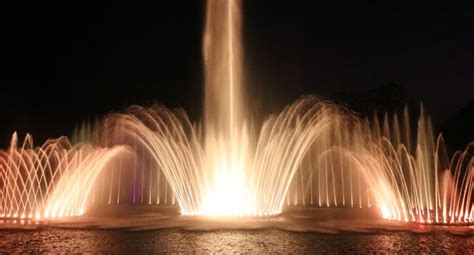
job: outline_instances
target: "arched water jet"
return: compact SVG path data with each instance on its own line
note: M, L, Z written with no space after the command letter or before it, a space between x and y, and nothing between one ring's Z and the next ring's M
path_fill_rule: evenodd
M198 133L196 126L191 123L182 110L172 111L160 105L148 108L132 107L128 113L110 115L106 122L116 123L104 133L119 140L107 139L118 144L133 144L138 147L137 152L142 151L153 160L157 167L154 171L162 171L176 198L183 214L190 215L270 215L281 212L289 185L311 145L329 126L337 113L337 108L315 97L304 97L286 108L282 113L270 117L263 125L259 135L251 135L245 125L238 140L240 144L234 144L240 151L234 151L234 164L225 161L229 156L221 157L223 153L231 153L227 150L229 141L211 131L206 132L205 137Z
M12 137L10 148L6 151L0 150L0 217L5 218L40 219L83 215L88 205L87 200L91 189L97 177L110 163L112 159L128 151L123 147L117 147L109 149L94 147L90 145L71 146L68 140L64 137L54 140L48 140L40 147L33 147L33 141L31 136L27 135L20 147L17 136L15 132Z
M323 137L328 137L332 142L323 146L314 145L317 152L310 155L304 160L316 162L317 167L309 170L303 168L299 171L309 171L324 181L312 182L313 187L292 196L300 198L317 195L320 206L332 206L337 207L346 194L345 183L349 182L349 194L352 206L358 202L358 207L369 207L373 205L379 209L383 218L411 222L449 224L470 224L473 220L472 211L474 207L473 190L473 160L470 152L472 144L463 152L458 152L449 160L442 137L434 138L429 117L425 115L422 108L417 124L415 144L411 144L411 131L408 116L408 108L405 108L401 124L395 113L390 119L386 113L383 122L379 122L376 115L371 123L354 117L342 125L335 121L329 132L337 134L341 132L346 133L344 140L332 138L332 134L323 135L322 143L326 143ZM330 177L340 173L335 183ZM312 194L303 194L309 190ZM353 179L354 173L358 178ZM293 186L299 185L293 182Z

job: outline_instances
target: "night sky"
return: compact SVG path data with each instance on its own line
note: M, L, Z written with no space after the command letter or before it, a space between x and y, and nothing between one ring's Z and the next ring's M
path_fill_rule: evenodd
M203 81L201 42L205 11L205 1L155 1L152 5L129 1L125 4L117 2L100 4L96 1L17 1L5 9L1 16L2 38L0 110L0 145L4 148L12 132L16 130L23 134L30 131L39 143L48 137L70 135L75 125L89 119L100 118L113 111L122 111L132 104L148 105L156 101L170 107L183 106L194 120L199 120L202 115ZM255 109L266 113L280 110L303 94L314 93L329 97L341 91L365 91L389 82L403 86L416 98L424 102L436 123L441 123L474 99L474 6L424 6L420 8L409 6L345 5L328 6L318 1L249 1L243 1L245 73L246 87L259 106Z

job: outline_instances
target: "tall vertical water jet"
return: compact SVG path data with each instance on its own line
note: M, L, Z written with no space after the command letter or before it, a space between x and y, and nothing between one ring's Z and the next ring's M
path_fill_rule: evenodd
M212 180L205 199L204 211L220 211L219 215L239 211L248 206L245 201L247 196L244 191L246 175L245 170L248 170L248 155L249 138L244 126L244 116L242 88L242 62L241 23L240 0L208 0L207 5L205 27L203 39L203 54L205 70L205 117L204 121L205 131L205 140L204 147Z
M234 132L239 129L243 116L242 75L242 64L241 23L240 0L208 0L204 35L203 38L203 52L205 71L205 128L216 132L231 140Z

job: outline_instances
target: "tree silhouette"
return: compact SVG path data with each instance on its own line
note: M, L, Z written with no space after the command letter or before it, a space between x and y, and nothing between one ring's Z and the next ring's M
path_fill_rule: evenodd
M471 100L467 105L463 107L444 122L442 129L444 136L449 147L450 151L461 150L467 146L469 142L474 142L474 100Z

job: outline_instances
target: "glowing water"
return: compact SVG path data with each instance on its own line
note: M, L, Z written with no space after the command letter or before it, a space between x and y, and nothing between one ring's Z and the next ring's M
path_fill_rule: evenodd
M251 201L252 191L247 190L248 171L251 167L250 163L249 138L244 121L244 115L241 78L242 72L241 49L241 23L240 4L239 0L226 1L214 0L208 0L205 30L203 40L203 50L205 69L205 110L204 135L205 171L211 175L206 185L203 204L191 212L184 213L213 215L220 214L248 214L257 212L256 205Z
M66 138L61 138L57 140L49 140L41 147L33 148L31 135L27 135L23 144L18 148L16 132L12 138L10 148L6 151L0 151L0 217L30 219L54 218L59 217L82 215L86 209L88 196L98 174L108 165L110 160L120 154L126 152L124 148L117 147L112 149L100 149L87 145L72 148Z
M461 223L466 224L474 221L473 177L474 173L474 160L470 153L473 143L464 152L457 152L451 160L449 159L441 135L436 139L433 135L429 117L421 110L415 139L411 139L411 130L407 108L401 120L395 114L390 122L387 114L381 124L376 115L371 122L355 119L351 122L335 122L330 134L326 134L322 138L331 138L330 142L334 147L329 151L326 146L318 147L320 142L324 143L324 139L315 143L299 172L300 178L293 179L287 201L287 205L306 205L333 206L368 207L375 206L380 209L382 217L389 219L410 222L454 224Z
M205 71L205 110L203 123L192 123L182 109L173 110L157 105L146 108L134 106L124 113L111 114L94 127L85 127L75 134L83 139L74 147L64 138L48 141L41 147L33 148L31 136L27 136L23 145L18 148L16 133L8 150L0 152L0 216L8 218L48 218L81 215L90 204L107 205L124 203L137 204L178 204L183 215L215 215L264 216L278 214L287 206L352 207L377 207L383 218L411 222L455 224L471 224L474 220L474 159L471 155L472 144L465 151L456 153L452 159L448 158L441 136L435 139L429 119L422 110L416 129L410 125L407 108L400 119L396 114L390 119L387 114L381 122L377 115L370 121L361 119L339 107L313 96L303 97L287 107L279 114L269 116L259 129L250 129L251 120L246 119L245 100L242 87L241 26L240 3L236 0L208 0L206 22L203 44ZM416 131L416 136L412 137L411 129Z
M158 106L148 108L134 107L128 113L111 115L106 121L116 124L107 126L108 142L120 144L127 143L143 152L143 157L152 159L156 167L151 170L163 172L183 213L189 215L269 215L281 212L289 185L309 147L327 129L337 112L336 108L314 97L305 97L292 104L279 115L272 116L265 122L257 136L251 136L244 127L229 150L230 141L216 133L201 134L196 126L192 125L183 111L174 112L166 108Z

